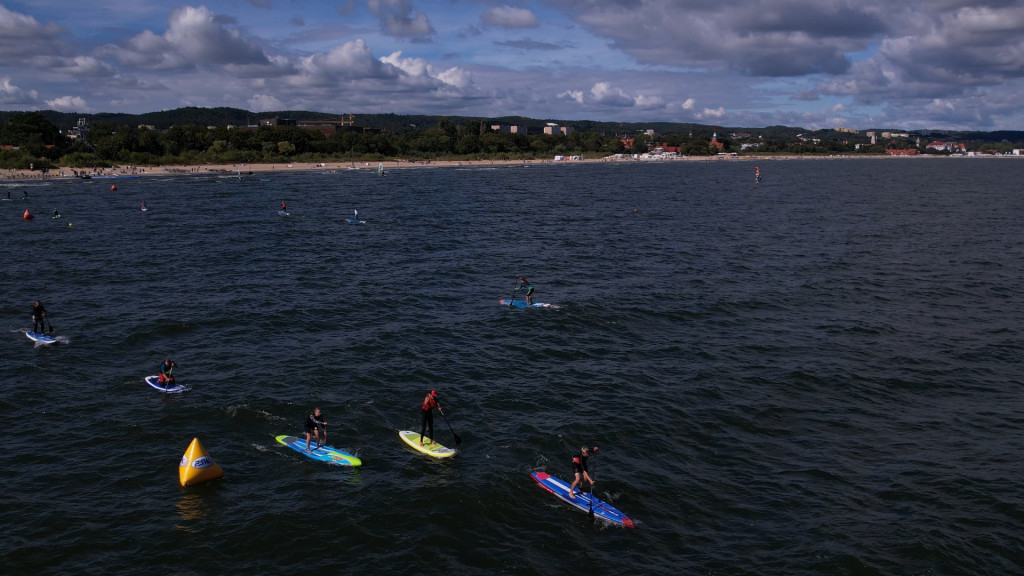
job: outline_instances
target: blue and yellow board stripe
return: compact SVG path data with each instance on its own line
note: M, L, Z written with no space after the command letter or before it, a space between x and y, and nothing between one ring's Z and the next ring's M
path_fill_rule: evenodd
M276 436L276 441L312 459L340 465L351 466L361 466L362 462L358 457L341 451L329 446L319 446L315 448L315 442L310 442L311 450L307 452L305 443L305 439L301 439L293 436L285 435Z

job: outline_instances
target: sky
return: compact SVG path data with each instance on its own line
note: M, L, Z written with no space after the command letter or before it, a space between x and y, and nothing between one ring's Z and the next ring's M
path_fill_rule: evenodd
M108 0L98 3L69 0L0 0L0 110L141 113L191 106L239 108L256 112L303 110L340 114L381 113L492 117L518 115L537 119L627 122L690 122L734 127L797 126L812 129L840 127L860 129L1024 130L1024 0L527 0L519 1L457 0Z

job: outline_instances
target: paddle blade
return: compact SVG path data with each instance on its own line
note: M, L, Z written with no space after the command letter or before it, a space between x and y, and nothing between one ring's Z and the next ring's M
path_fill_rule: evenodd
M455 440L456 445L461 445L462 441L461 437L453 432L454 442Z

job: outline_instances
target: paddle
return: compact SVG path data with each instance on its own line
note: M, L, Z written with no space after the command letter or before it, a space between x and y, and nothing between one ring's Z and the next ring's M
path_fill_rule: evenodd
M515 294L518 289L518 276L515 282L513 292L509 302L509 307L513 307L514 302Z
M49 332L51 335L52 336L54 332L54 329L52 325L49 321L47 317L46 320L46 321L49 328Z
M589 502L589 508L588 515L589 519L590 519L592 523L595 519L593 507L594 495L593 481L592 481L591 486ZM590 479L593 480L593 474L592 474ZM596 450L593 455L596 457Z
M438 409L445 421L453 435L456 445L460 445L462 441L460 435L456 434L448 422L446 417L443 411L439 406Z

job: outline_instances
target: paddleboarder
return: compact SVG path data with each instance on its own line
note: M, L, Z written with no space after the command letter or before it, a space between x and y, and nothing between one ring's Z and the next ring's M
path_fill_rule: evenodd
M320 407L316 407L311 415L309 415L304 423L304 429L306 437L306 450L310 453L310 445L311 435L316 438L318 447L326 444L327 433L326 429L327 423L323 418ZM319 434L322 429L322 438Z
M433 422L433 408L442 409L437 399L438 395L436 390L431 390L424 399L421 405L421 425L420 446L424 445L423 439L428 438L428 444L434 443L432 439L434 435ZM429 426L429 436L425 435L427 430Z
M526 295L525 297L527 305L532 305L532 296L534 291L534 287L530 284L528 280L521 276L517 276L520 281L520 288L525 289L526 291Z
M46 310L38 299L33 305L32 310L33 332L38 333L42 333L46 327Z
M591 485L591 492L593 489L594 481L590 475L587 465L587 460L590 455L591 451L596 454L598 450L596 446L591 449L586 446L582 446L580 455L574 456L572 460L574 472L574 480L570 488L569 493L569 498L575 498L574 492L577 485L581 484L581 480L586 480Z
M177 364L168 358L160 365L159 370L158 383L166 388L174 385L175 381L173 374L172 375L173 369Z
M281 211L283 212L287 212L287 206L285 201L282 201L281 204Z

